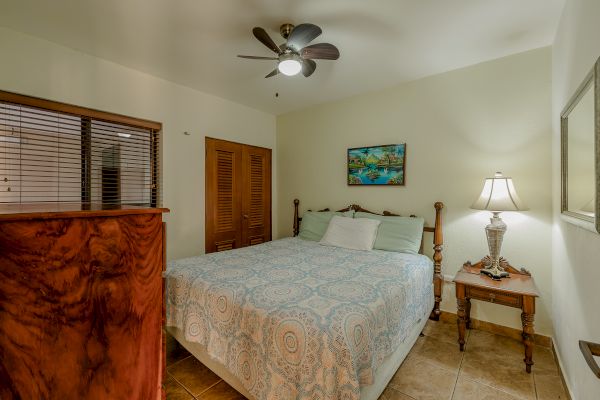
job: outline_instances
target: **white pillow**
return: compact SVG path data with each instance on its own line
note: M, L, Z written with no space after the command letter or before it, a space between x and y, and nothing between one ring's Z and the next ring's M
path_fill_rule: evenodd
M381 221L365 218L355 219L337 216L333 216L330 221L326 232L319 243L325 245L340 247L357 250L372 250L376 238L378 227Z

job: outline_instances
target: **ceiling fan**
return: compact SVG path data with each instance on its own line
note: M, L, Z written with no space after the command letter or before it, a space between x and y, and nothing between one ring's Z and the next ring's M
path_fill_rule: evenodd
M315 59L333 60L337 60L340 54L338 49L334 45L327 43L321 43L309 45L310 42L319 36L322 32L321 28L313 24L305 23L296 26L289 24L283 24L280 28L280 34L287 41L279 46L278 46L263 28L257 27L253 28L253 34L264 45L277 54L277 57L269 57L238 55L241 58L263 60L274 60L278 61L277 67L271 72L264 77L267 78L277 75L279 73L289 76L295 75L301 72L306 77L312 75L316 68L316 64Z

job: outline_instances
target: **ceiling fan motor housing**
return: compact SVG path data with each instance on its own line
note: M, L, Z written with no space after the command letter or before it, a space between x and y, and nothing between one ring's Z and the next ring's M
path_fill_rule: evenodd
M294 27L294 25L289 23L285 23L287 24L282 24L280 27L280 33L283 38L287 40L290 34Z

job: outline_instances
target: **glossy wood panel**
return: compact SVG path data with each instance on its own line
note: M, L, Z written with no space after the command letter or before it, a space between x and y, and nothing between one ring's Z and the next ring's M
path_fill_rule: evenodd
M115 205L95 203L79 203L53 202L51 203L29 203L7 204L0 204L0 222L7 221L26 220L55 219L93 217L121 216L125 215L144 214L160 214L170 211L165 208L150 208L145 206L123 205Z
M162 356L162 295L163 232L161 214L142 214L137 215L0 222L0 399L157 399L161 398Z

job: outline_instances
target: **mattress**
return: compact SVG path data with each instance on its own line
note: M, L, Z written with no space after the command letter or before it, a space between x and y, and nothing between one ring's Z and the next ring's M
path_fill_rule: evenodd
M186 341L204 346L209 357L225 367L255 399L360 399L362 388L376 383L376 371L404 342L431 308L433 267L430 259L424 256L381 251L358 251L324 246L297 238L287 238L251 247L169 262L166 274L167 298L167 325L182 331Z

